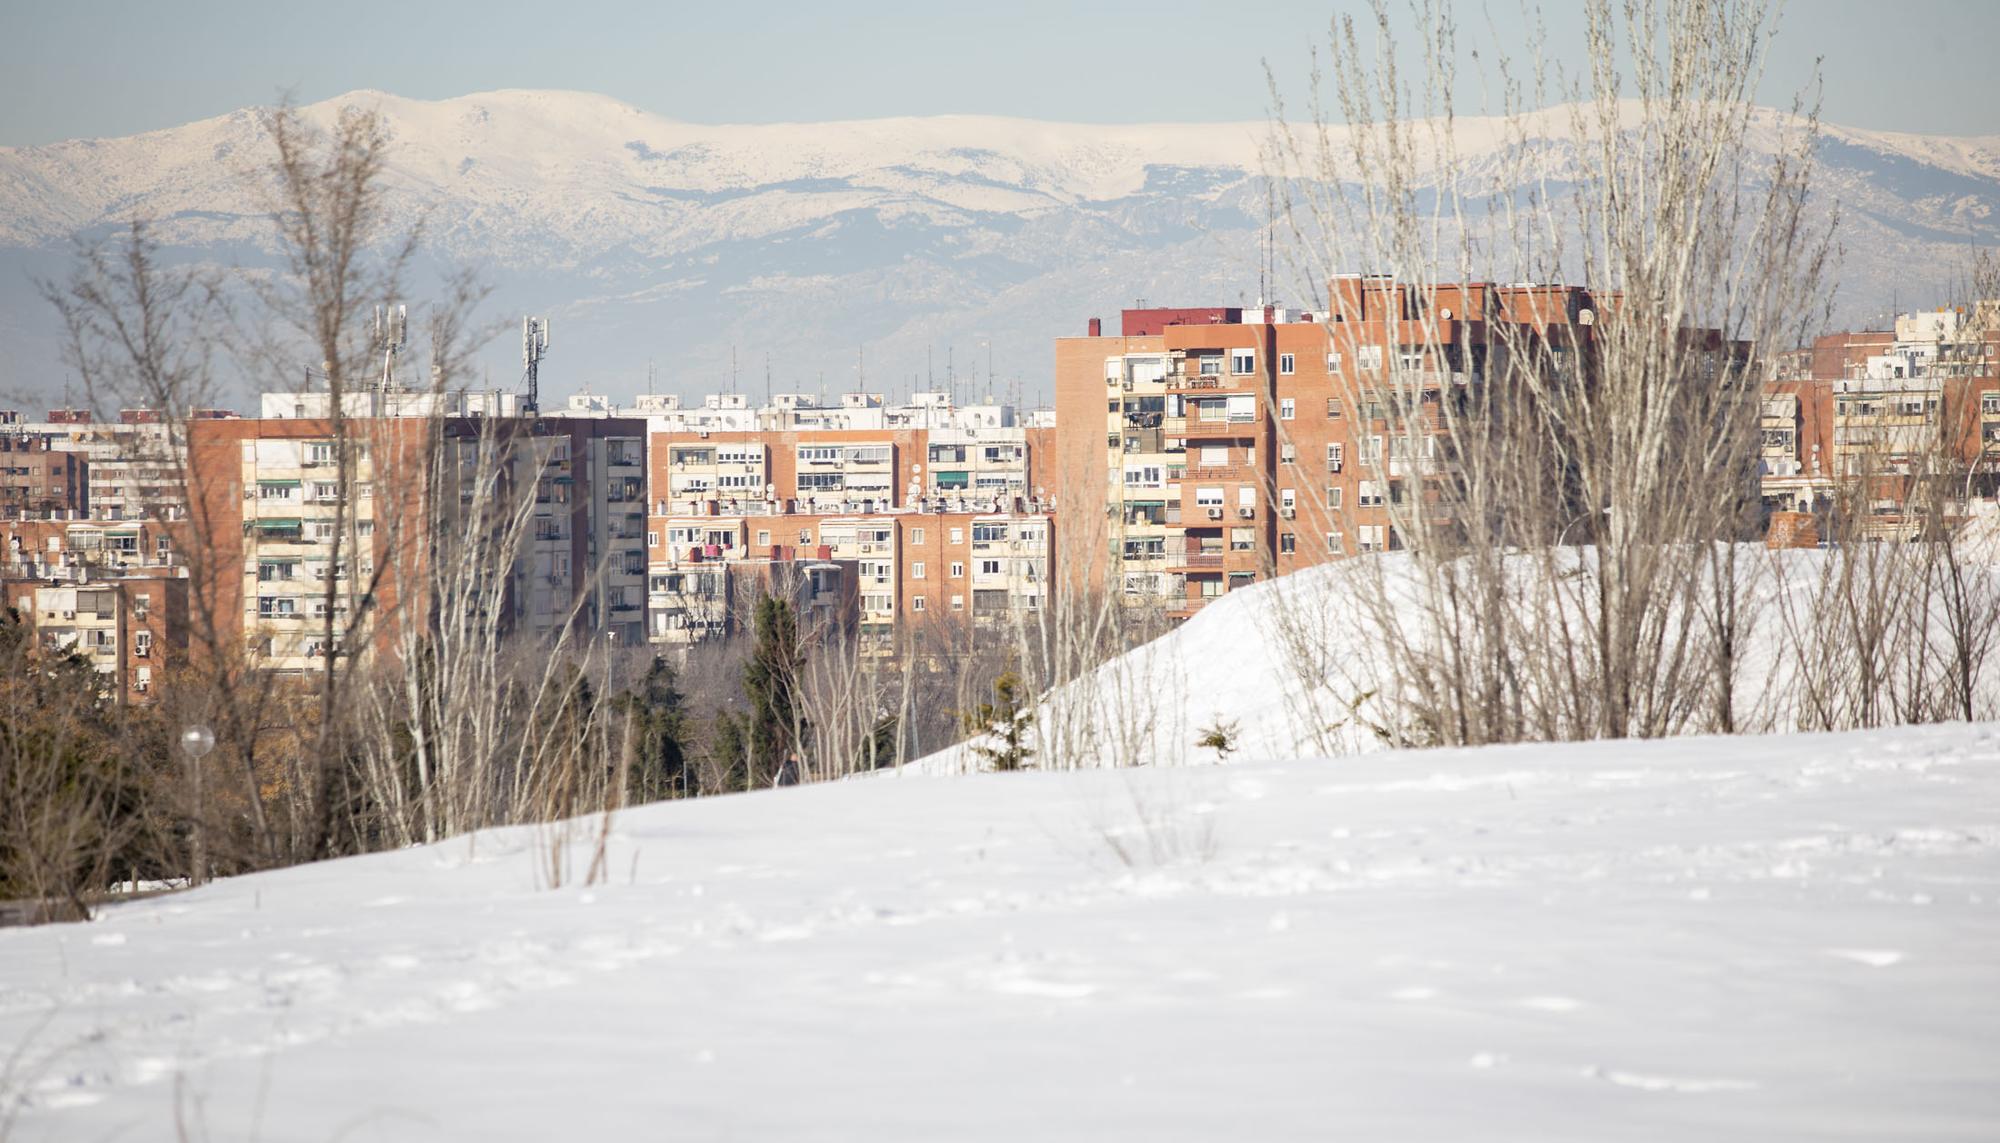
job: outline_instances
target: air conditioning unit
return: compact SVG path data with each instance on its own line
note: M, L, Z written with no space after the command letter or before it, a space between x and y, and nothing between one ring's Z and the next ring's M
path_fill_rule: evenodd
M1223 509L1219 507L1211 507L1207 509L1207 517L1212 520L1220 520L1223 516Z
M1238 512L1239 517L1245 519L1249 519L1253 517L1254 513L1254 509L1249 507L1239 507Z
M1296 515L1296 511L1295 507L1285 506L1287 507L1281 507L1280 512L1281 517L1285 519L1293 519Z

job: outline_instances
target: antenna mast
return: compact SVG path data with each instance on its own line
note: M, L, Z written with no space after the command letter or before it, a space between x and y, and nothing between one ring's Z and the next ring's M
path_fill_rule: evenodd
M545 356L550 344L549 332L550 322L546 317L524 317L523 328L523 356L525 371L524 377L527 393L523 411L531 414L539 412L539 365Z
M378 392L387 393L395 387L395 365L398 354L407 342L407 307L402 305L387 307L376 305L374 326L375 344L383 353L382 373L377 383Z

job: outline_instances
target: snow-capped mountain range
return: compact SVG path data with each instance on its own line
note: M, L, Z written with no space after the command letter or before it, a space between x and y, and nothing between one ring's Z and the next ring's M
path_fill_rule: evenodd
M545 388L629 394L645 387L651 360L661 392L700 393L736 384L761 393L767 353L777 390L851 389L863 361L869 388L899 391L956 376L961 395L1045 396L1052 341L1143 297L1162 304L1237 304L1255 298L1266 200L1259 181L1266 123L1107 126L962 116L742 126L681 123L599 95L511 90L434 102L361 91L304 108L309 119L328 123L347 104L379 107L392 129L391 206L405 222L423 217L434 266L471 266L494 290L489 315L551 314L560 338L544 370ZM0 362L0 396L55 398L63 385L54 315L31 283L63 274L74 237L101 234L144 212L177 257L226 265L267 265L269 228L250 177L267 153L256 113L247 111L127 138L0 149L0 332L13 348ZM2000 138L1949 138L1829 128L1818 186L1842 211L1841 322L1869 322L1891 306L1931 304L1964 269L1966 248L2000 238ZM489 354L494 384L513 383L514 346L501 343ZM1500 146L1499 132L1462 122L1460 147ZM1280 275L1279 294L1303 300L1305 287Z

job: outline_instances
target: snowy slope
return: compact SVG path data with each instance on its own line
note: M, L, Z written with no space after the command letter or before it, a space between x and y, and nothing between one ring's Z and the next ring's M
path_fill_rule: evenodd
M1116 658L1049 695L1032 711L1028 739L1037 766L1061 769L1132 765L1198 766L1216 761L1213 751L1197 745L1211 726L1235 723L1237 752L1242 760L1282 760L1384 749L1372 727L1395 723L1388 661L1375 649L1377 620L1363 600L1380 587L1369 578L1379 566L1388 590L1407 604L1394 610L1413 638L1423 615L1405 557L1393 554L1366 561L1339 561L1251 585L1220 596L1168 634ZM1806 666L1784 616L1809 614L1827 553L1815 550L1771 552L1754 543L1741 551L1738 567L1744 633L1735 699L1736 726L1750 731L1787 731L1801 728L1797 679ZM1968 566L2000 591L2000 520L1979 523L1963 540L1967 553L1986 543L1986 557ZM911 764L916 773L954 775L987 769L989 763L962 743ZM1986 671L1974 700L1979 711L2000 708L2000 673ZM1546 606L1548 597L1523 585L1535 568L1523 561L1516 606ZM1575 559L1594 558L1580 546Z
M924 365L926 345L972 354L991 341L999 374L1040 391L1051 359L1050 340L1141 296L1171 304L1234 303L1255 292L1266 197L1253 185L1269 130L1264 123L1096 125L966 116L762 125L685 124L596 94L506 90L432 102L362 90L303 109L322 124L350 105L381 109L397 141L389 176L392 209L404 221L425 217L430 248L443 260L475 267L497 288L496 311L552 311L569 331L549 368L557 390L585 383L616 394L633 392L654 357L667 387L692 393L724 384L732 345L751 363L769 348L780 390L851 383L856 345L866 343L876 384L903 387ZM266 156L255 114L245 111L128 138L0 149L0 330L17 350L0 371L0 390L54 387L53 319L27 286L29 274L59 275L70 235L105 233L136 212L151 216L177 256L229 265L267 262L269 228L251 176ZM1846 213L1843 314L1871 315L1893 296L1921 305L1931 279L1949 280L1967 243L2000 239L2000 139L1898 135L1830 127L1821 187ZM1475 170L1508 143L1493 121L1467 117L1455 125L1461 151ZM1559 136L1567 120L1556 110L1536 130ZM509 345L494 354L496 376L511 375ZM1305 299L1307 283L1284 282L1287 297ZM1768 121L1753 134L1757 146L1769 145Z
M543 889L544 838L530 829L251 877L114 909L88 925L0 931L0 1042L25 1045L11 1071L19 1139L171 1138L177 1105L194 1138L282 1140L642 1138L757 1139L1992 1139L2000 1130L1993 1052L2000 994L2000 727L1959 725L1832 736L1527 747L1224 767L847 783L636 809L616 819L605 885Z

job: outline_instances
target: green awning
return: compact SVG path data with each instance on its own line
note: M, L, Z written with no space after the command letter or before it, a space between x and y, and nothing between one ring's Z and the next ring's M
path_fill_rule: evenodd
M939 487L967 487L969 483L969 471L941 471L933 473L935 484Z
M298 479L276 479L260 478L257 482L259 486L286 487L299 487L302 481Z

